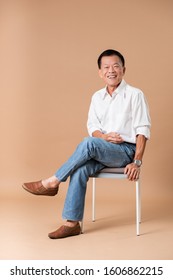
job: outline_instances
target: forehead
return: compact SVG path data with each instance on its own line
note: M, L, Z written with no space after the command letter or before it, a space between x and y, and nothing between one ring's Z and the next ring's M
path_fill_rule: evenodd
M114 55L110 56L106 56L102 57L101 64L103 65L107 64L108 65L119 63L117 64L122 64L121 60L118 56Z

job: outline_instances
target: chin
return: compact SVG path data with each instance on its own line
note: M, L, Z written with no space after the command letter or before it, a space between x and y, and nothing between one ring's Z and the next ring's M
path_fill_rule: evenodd
M115 88L120 84L118 83L109 83L108 86L112 87L116 87Z

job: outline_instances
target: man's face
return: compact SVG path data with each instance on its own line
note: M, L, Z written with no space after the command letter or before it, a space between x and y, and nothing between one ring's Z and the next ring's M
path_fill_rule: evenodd
M110 89L115 90L118 86L122 80L123 77L125 73L125 67L123 67L122 63L119 57L115 55L111 56L106 56L102 57L101 64L101 69L99 69L99 73L100 77L104 80L105 84L108 86L108 90Z

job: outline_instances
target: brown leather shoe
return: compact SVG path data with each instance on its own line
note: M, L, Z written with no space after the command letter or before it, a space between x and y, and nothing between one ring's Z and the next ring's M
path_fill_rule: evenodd
M36 181L38 182L34 182L24 183L22 186L25 190L33 194L37 195L54 196L58 193L58 191L59 187L54 188L50 188L48 189L43 186L41 181Z
M73 236L81 234L81 228L79 223L78 223L73 227L71 227L63 225L58 229L57 230L53 232L48 234L49 238L53 239L57 239L62 238Z

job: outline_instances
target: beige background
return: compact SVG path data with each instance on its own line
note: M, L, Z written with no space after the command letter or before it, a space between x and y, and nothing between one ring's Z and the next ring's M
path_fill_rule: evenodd
M142 169L143 205L146 214L149 219L152 215L156 218L172 213L172 197L173 193L172 182L172 162L173 150L172 139L173 135L172 126L173 112L172 107L173 97L172 93L173 37L173 4L172 0L124 0L120 1L112 0L98 0L90 1L74 0L68 1L42 0L0 0L0 133L0 172L1 216L7 220L10 216L9 207L18 201L18 205L23 205L19 210L14 207L13 218L14 225L26 205L30 209L36 198L25 193L21 187L23 181L37 180L52 175L73 151L77 144L87 135L86 124L87 115L91 97L94 92L104 86L99 77L96 63L98 55L107 48L115 48L124 54L127 68L125 78L127 82L143 90L149 103L152 121L151 141L148 142ZM50 200L38 198L37 202L40 208L43 200L51 216L52 222L61 217L61 211L56 204L62 205L67 187L65 182L59 198L54 199L49 208ZM110 181L111 198L114 192L120 204L122 198L128 201L132 190L132 184L119 182L122 187L114 188L114 182ZM149 258L173 258L173 253L169 245L171 240L167 237L167 255L148 255ZM7 251L1 257L10 258L32 258L34 255L16 255L13 250ZM128 255L124 254L123 258L143 258L148 256ZM100 201L105 192L105 188L100 187ZM9 238L5 233L8 228L4 223L4 238ZM45 226L48 231L54 225L50 224ZM117 258L108 253L107 258ZM172 217L167 227L172 226ZM41 223L49 218L42 217ZM112 201L108 195L108 205ZM51 254L44 257L52 258ZM76 259L83 256L75 255ZM104 209L100 216L106 213Z

